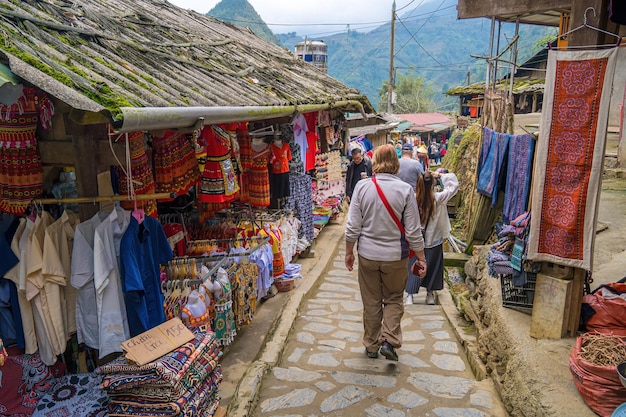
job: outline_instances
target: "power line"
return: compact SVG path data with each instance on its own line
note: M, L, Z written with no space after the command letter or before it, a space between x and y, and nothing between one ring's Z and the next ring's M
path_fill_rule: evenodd
M423 28L434 15L437 11L442 10L441 7L445 2L447 0L443 0L435 10L431 12L427 19L423 23L417 30L415 33L416 35ZM410 36L426 54L432 57L422 46L415 38L414 34L410 32L404 23L402 19L398 19L405 29L406 29ZM407 40L403 46L399 49L397 53L398 53L408 44L409 40ZM433 58L437 63L438 61L434 57ZM450 6L445 7L449 8Z
M442 65L436 58L425 49L408 29L404 23L401 19L398 19L399 21L402 25L406 29L410 36L423 51L437 63L437 64Z
M411 0L408 4L403 7L399 9L398 8L396 12L398 12L406 8L412 4L415 0ZM416 7L420 7L418 6L420 5L416 6ZM422 2L423 4L423 1ZM421 3L420 4L421 6Z
M390 22L386 20L384 21L358 22L358 23L353 22L331 23L272 23L262 22L269 26L336 26L342 26L344 27L348 25L352 26L367 25L380 25L385 24ZM257 24L261 22L257 21L242 19L216 18L226 22L240 23L244 23ZM419 18L419 17L431 14L435 12L428 12L408 17L403 20L410 20ZM447 9L452 7L456 7L456 5L454 5L435 10L435 11L439 11Z

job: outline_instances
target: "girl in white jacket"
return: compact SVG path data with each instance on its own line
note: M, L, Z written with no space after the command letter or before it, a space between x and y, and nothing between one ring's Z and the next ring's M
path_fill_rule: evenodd
M443 173L426 171L417 181L416 190L416 198L420 216L420 221L423 227L423 232L426 261L428 268L426 275L421 281L415 276L410 273L406 288L406 304L413 304L413 295L419 291L419 287L425 287L427 291L426 304L435 304L434 291L443 289L444 260L443 255L443 242L449 236L451 228L447 210L447 202L456 195L459 185L456 175L452 173ZM434 187L439 178L443 186L443 191L436 192Z

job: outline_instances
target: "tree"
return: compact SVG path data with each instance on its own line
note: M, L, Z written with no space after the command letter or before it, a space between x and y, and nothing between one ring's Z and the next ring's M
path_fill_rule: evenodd
M394 90L396 98L396 102L393 106L393 113L402 114L430 112L434 106L433 95L433 90L431 86L426 84L422 76L414 77L416 76L398 74ZM387 112L388 81L384 81L379 91L379 111L383 112Z

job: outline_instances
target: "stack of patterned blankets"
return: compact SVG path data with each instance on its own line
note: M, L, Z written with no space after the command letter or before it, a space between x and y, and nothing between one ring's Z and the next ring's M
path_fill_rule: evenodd
M219 363L222 354L216 341L214 333L196 330L194 339L173 351L152 362L141 366L130 364L123 356L96 369L97 373L103 375L102 389L106 391L109 397L108 413L109 417L124 416L152 416L167 417L171 416L194 417L212 416L219 406L218 385L222 379L221 367Z
M511 256L515 242L514 230L512 226L505 226L498 234L499 241L493 244L492 243L490 252L487 256L487 261L490 275L496 277L500 275L512 275L514 271L511 265Z

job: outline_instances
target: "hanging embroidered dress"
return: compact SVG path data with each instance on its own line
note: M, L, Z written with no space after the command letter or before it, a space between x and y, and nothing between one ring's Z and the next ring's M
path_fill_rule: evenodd
M132 132L128 134L127 139L129 143L131 166L131 173L134 184L134 190L136 195L143 194L155 194L155 184L152 167L145 148L144 137L144 132ZM143 209L146 215L156 217L157 211L156 200L152 199L150 200L138 200L136 203L138 209ZM126 173L121 169L119 169L119 191L121 195L130 195ZM127 200L119 202L125 210L133 210L135 202Z
M229 135L220 128L213 126L206 126L202 131L201 135L205 142L207 154L199 192L199 198L202 203L224 203L232 201L239 190L239 186L231 158L230 141Z
M155 181L156 185L155 190L158 193L173 193L180 195L187 193L192 186L199 182L201 175L196 158L194 148L192 143L185 134L171 131L166 131L164 135L160 137L153 136L152 141L155 172Z
M41 196L43 183L43 165L37 147L36 129L39 123L46 131L51 127L52 117L54 110L53 105L46 94L37 89L29 87L24 87L22 96L13 104L9 106L0 103L0 212L21 216L25 213L32 200Z

